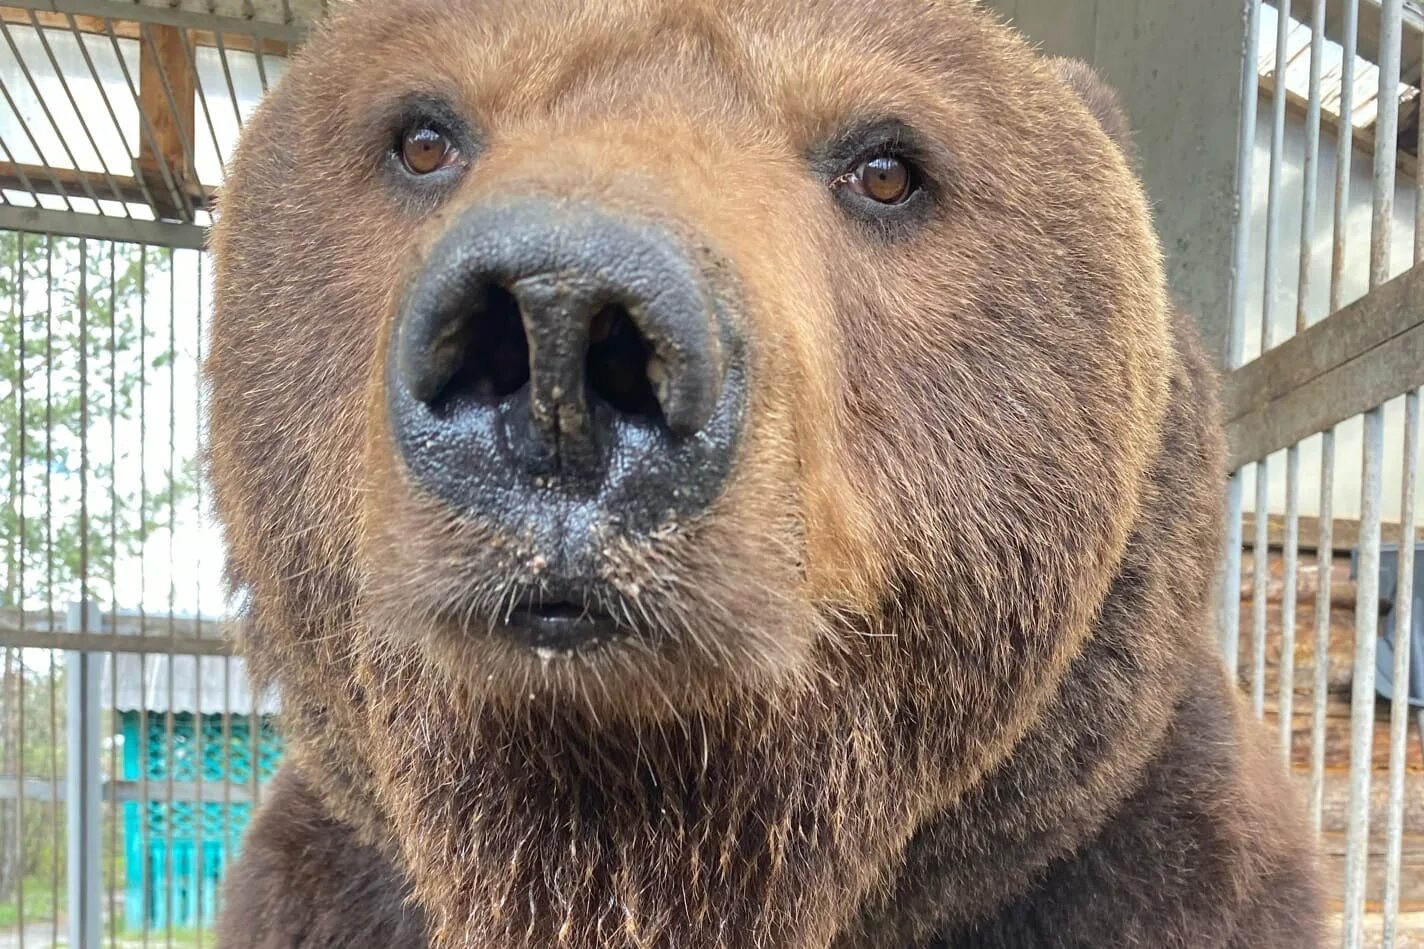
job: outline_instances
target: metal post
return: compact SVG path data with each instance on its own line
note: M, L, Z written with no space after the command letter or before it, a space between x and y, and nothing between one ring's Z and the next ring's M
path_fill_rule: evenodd
M101 752L100 721L102 654L69 650L67 656L67 737L66 794L68 891L68 938L70 947L99 947L101 922L100 845L101 811ZM96 603L70 603L66 627L71 633L99 629L103 616Z

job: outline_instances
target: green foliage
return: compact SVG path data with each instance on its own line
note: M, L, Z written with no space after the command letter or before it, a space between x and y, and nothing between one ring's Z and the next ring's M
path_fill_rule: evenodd
M191 459L177 459L150 474L154 459L144 459L146 401L172 357L171 327L161 334L154 329L169 317L146 312L145 290L163 281L169 261L159 252L130 245L4 232L0 238L0 376L0 455L7 459L6 486L0 499L0 546L4 558L0 576L0 606L64 603L86 593L100 600L114 593L104 586L118 558L135 555L152 532L168 525L175 505L196 491L196 469Z

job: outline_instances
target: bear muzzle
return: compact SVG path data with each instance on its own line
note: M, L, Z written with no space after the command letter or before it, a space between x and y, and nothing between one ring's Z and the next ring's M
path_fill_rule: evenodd
M540 571L510 615L510 624L534 645L568 647L582 638L606 638L613 633L608 618L587 605L598 600L610 543L651 538L699 516L719 497L734 467L742 433L747 393L745 346L729 267L701 242L686 242L662 225L579 200L534 196L476 204L460 213L433 245L410 282L397 317L387 362L387 409L396 449L412 485L464 518L476 519L527 552Z

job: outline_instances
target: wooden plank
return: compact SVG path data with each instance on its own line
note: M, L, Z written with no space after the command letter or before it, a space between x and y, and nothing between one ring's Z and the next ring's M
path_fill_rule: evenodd
M1275 401L1415 327L1424 324L1420 304L1424 299L1424 264L1416 266L1235 371L1225 379L1222 392L1223 418L1232 423Z
M1289 446L1424 383L1424 264L1419 264L1227 376L1223 388L1223 406L1230 446L1229 465L1233 469Z
M197 178L193 166L194 149L196 76L189 62L182 31L177 26L147 25L142 28L143 40L140 50L139 108L148 120L151 134L141 135L137 168L154 197L154 208L161 218L187 221L191 217L187 202L170 188L164 172L173 178L179 191L184 191Z

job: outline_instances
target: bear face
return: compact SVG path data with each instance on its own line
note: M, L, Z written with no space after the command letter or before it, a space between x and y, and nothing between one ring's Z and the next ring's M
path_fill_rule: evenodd
M640 694L653 681L698 702L738 684L771 689L816 679L824 652L844 651L847 631L875 632L889 603L911 590L933 591L958 629L942 643L957 667L991 662L1009 635L1029 640L1051 670L1084 631L1122 551L1164 407L1168 336L1157 256L1140 193L1096 122L1018 41L961 5L905 4L891 20L856 10L743 11L724 4L553 12L524 6L402 3L362 5L320 36L259 116L234 163L216 239L219 296L212 357L214 467L238 573L253 589L317 571L308 607L325 619L346 613L361 635L430 655L433 667L498 701L523 702L530 689L590 703L603 714L666 704ZM388 367L405 296L452 227L491 232L510 226L502 204L549 197L588 205L701 250L718 273L747 363L740 435L707 502L619 527L630 497L574 498L541 535L529 518L501 522L500 511L519 504L498 484L486 504L452 504L423 487L392 433ZM562 588L638 634L573 650L538 650L500 631L511 605ZM393 168L392 145L410 125L444 130L459 155L428 182ZM857 193L845 177L880 156L904 161L914 191L896 206ZM471 443L457 466L493 449ZM550 20L578 20L549 35Z
M1214 533L1216 458L1200 381L1185 385L1182 329L1170 317L1148 208L1126 159L1081 94L1083 74L1054 67L969 0L846 3L401 0L355 4L319 31L248 126L222 195L211 355L211 466L235 584L248 593L253 668L281 688L295 758L329 811L403 870L441 945L827 945L878 892L925 823L962 801L1031 741L1136 729L1142 747L1114 753L1101 786L1123 793L1165 729L1185 624L1202 621ZM1069 687L1108 694L1119 661L1157 689L1069 723L1044 724ZM1181 585L1170 591L1148 543L1173 543ZM1095 643L1112 657L1074 678Z

